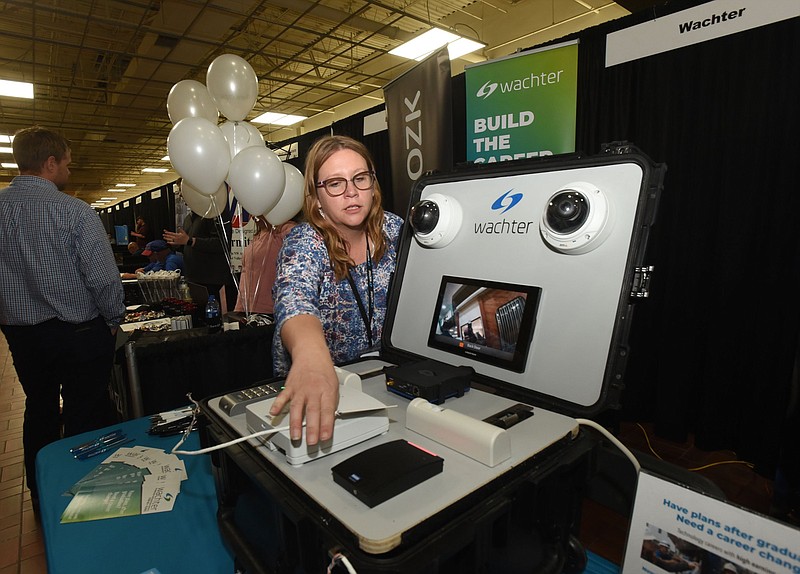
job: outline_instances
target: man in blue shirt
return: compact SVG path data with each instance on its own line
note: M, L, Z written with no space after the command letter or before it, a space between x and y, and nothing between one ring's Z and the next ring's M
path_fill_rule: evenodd
M35 472L35 456L42 447L61 438L61 424L65 437L104 427L117 421L115 409L109 398L108 388L115 347L115 333L125 314L124 292L107 234L96 212L87 203L62 192L69 180L71 156L69 142L59 134L39 126L18 130L13 141L13 154L20 173L7 188L0 190L0 326L9 346L17 375L26 396L23 436L25 470L34 508L38 512L38 495Z
M172 251L164 240L155 240L148 243L142 253L143 256L149 257L150 261L148 265L141 269L142 272L166 270L167 271L175 271L183 268L183 259L181 254Z

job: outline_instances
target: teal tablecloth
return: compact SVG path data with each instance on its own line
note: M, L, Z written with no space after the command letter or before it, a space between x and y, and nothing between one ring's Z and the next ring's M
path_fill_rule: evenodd
M213 574L234 572L233 558L223 543L216 521L217 502L215 486L208 455L180 456L185 462L188 479L183 481L179 495L172 511L138 516L124 517L61 525L60 518L72 497L62 494L108 457L111 452L81 461L75 460L69 452L70 448L117 428L136 440L124 446L148 446L168 452L178 442L178 437L153 437L147 434L150 419L146 417L52 443L40 451L37 460L37 476L40 492L41 519L49 574L139 574L155 568L161 574L184 574L188 572L199 572ZM184 444L181 450L195 450L199 448L199 439L195 431Z

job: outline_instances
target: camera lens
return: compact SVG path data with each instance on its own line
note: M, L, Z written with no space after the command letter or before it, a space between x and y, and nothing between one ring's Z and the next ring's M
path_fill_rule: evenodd
M428 200L423 200L413 206L410 213L410 224L415 233L426 235L430 233L435 229L440 217L440 211L438 206L435 202Z
M552 231L563 234L572 232L578 229L587 221L589 214L589 203L583 194L571 190L559 193L552 198L548 205L546 213L546 222Z

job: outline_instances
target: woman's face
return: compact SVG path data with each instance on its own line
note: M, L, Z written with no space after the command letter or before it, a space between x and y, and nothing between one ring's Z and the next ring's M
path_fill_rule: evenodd
M343 178L347 180L344 193L336 197L331 197L323 187L317 187L317 202L325 216L341 233L345 234L356 231L360 232L364 230L364 224L369 213L373 201L374 185L366 190L359 190L352 182L353 177L369 170L366 159L358 153L349 149L341 149L330 156L319 168L317 182L321 182L336 178Z

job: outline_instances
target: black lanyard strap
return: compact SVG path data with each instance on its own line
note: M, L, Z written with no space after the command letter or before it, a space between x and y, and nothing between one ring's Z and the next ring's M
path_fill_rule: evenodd
M368 344L370 348L373 346L372 323L374 304L374 291L371 252L369 245L369 239L367 235L367 247L366 252L368 295L368 312L365 307L349 268L347 272L347 278L355 298L363 321L366 329Z

